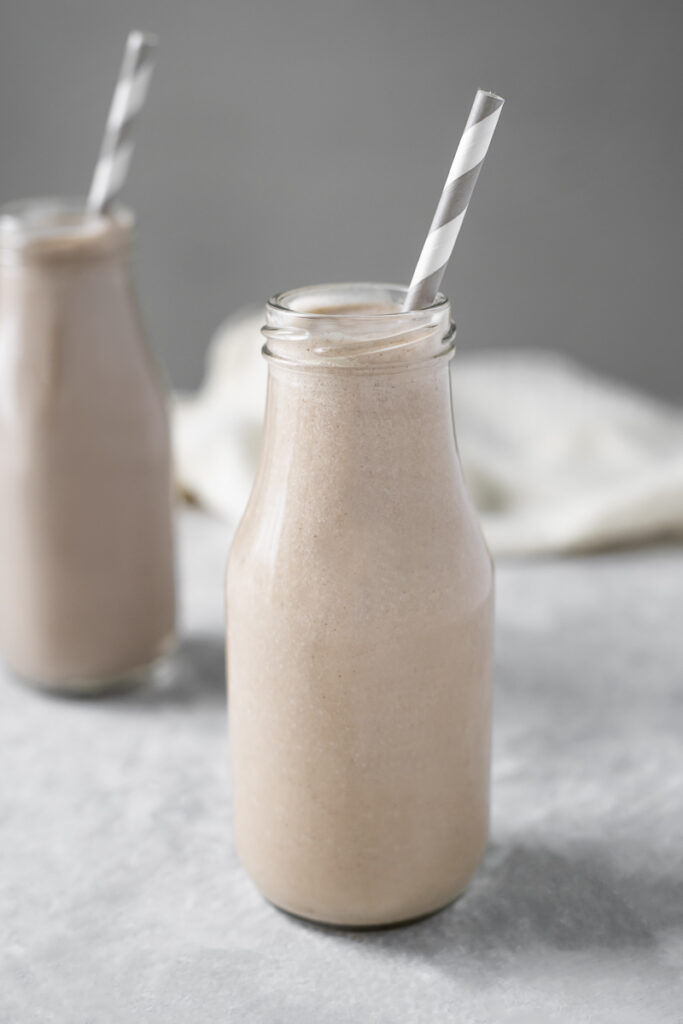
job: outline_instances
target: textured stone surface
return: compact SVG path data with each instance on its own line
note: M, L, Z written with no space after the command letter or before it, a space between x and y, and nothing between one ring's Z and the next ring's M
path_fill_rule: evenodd
M194 511L181 516L184 636L178 653L155 688L115 698L83 703L40 696L0 674L0 1023L89 1024L211 1022L371 1022L598 1022L666 1024L683 1020L683 551L679 548L621 552L580 559L499 565L492 843L484 867L462 901L433 918L407 928L373 933L334 932L293 920L264 903L240 868L231 844L222 647L222 575L229 538L225 529Z

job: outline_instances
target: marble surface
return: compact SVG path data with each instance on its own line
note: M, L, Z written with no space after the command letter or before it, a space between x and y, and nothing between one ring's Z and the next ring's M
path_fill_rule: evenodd
M114 698L82 702L45 697L0 674L0 1023L89 1024L211 1022L371 1022L592 1022L681 1024L683 1009L683 549L657 548L579 559L499 564L492 842L484 865L467 894L447 911L407 928L369 933L340 932L297 922L265 904L244 874L232 849L222 649L222 577L229 537L224 527L188 510L180 520L183 639L177 654L153 688Z

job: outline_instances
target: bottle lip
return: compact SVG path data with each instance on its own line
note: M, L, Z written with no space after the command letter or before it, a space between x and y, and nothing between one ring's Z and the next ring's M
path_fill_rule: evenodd
M365 282L341 282L300 287L279 293L270 298L267 303L267 311L291 317L315 321L334 320L363 320L388 323L398 318L418 318L444 312L449 307L449 299L440 291L431 305L417 310L402 310L402 304L408 292L408 286L398 284Z
M304 287L281 293L267 302L266 323L261 332L265 340L263 355L276 363L305 368L330 368L369 372L403 369L452 355L454 348L455 326L450 319L450 301L440 293L432 305L423 309L404 311L401 306L409 289L401 285L355 282Z
M48 198L25 199L0 205L0 247L6 252L34 253L38 255L76 255L87 252L111 250L128 240L134 228L134 215L127 207L116 206L106 213L99 213L88 210L84 199Z

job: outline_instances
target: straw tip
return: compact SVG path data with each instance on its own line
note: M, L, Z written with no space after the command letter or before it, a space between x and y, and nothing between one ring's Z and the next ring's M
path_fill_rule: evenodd
M484 96L496 101L501 105L505 103L505 99L499 95L489 90L478 89L478 93L480 96Z
M132 49L139 49L143 47L151 49L157 47L159 39L157 35L151 33L138 30L134 30L129 33L128 38L128 46Z

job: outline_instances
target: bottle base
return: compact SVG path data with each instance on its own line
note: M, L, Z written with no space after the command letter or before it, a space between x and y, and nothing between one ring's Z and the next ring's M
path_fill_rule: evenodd
M340 898L341 892L326 901L308 902L306 888L299 885L290 888L290 893L284 892L282 884L275 887L264 880L263 875L247 868L238 843L237 851L248 875L262 897L274 908L292 917L321 926L338 930L367 931L407 926L433 916L455 903L464 895L482 865L488 844L489 835L487 827L459 861L459 870L450 872L450 882L444 879L440 886L433 885L420 896L415 892L409 895L409 872L404 876L403 899L400 888L394 899L386 889L382 896L377 892L374 899L356 897L352 906L347 890L345 898Z
M303 923L321 928L335 931L366 932L384 931L406 927L422 922L446 910L458 902L466 892L464 888L455 895L429 909L404 917L399 915L395 918L390 916L385 920L369 923L352 923L333 920L331 916L317 916L311 913L303 913L292 910L264 896L265 901L277 911Z
M7 666L18 681L34 690L58 697L80 699L95 698L128 692L151 684L156 668L173 652L178 642L175 632L164 639L157 654L152 660L125 670L86 677L73 676L55 680L42 680L25 674L11 666Z

